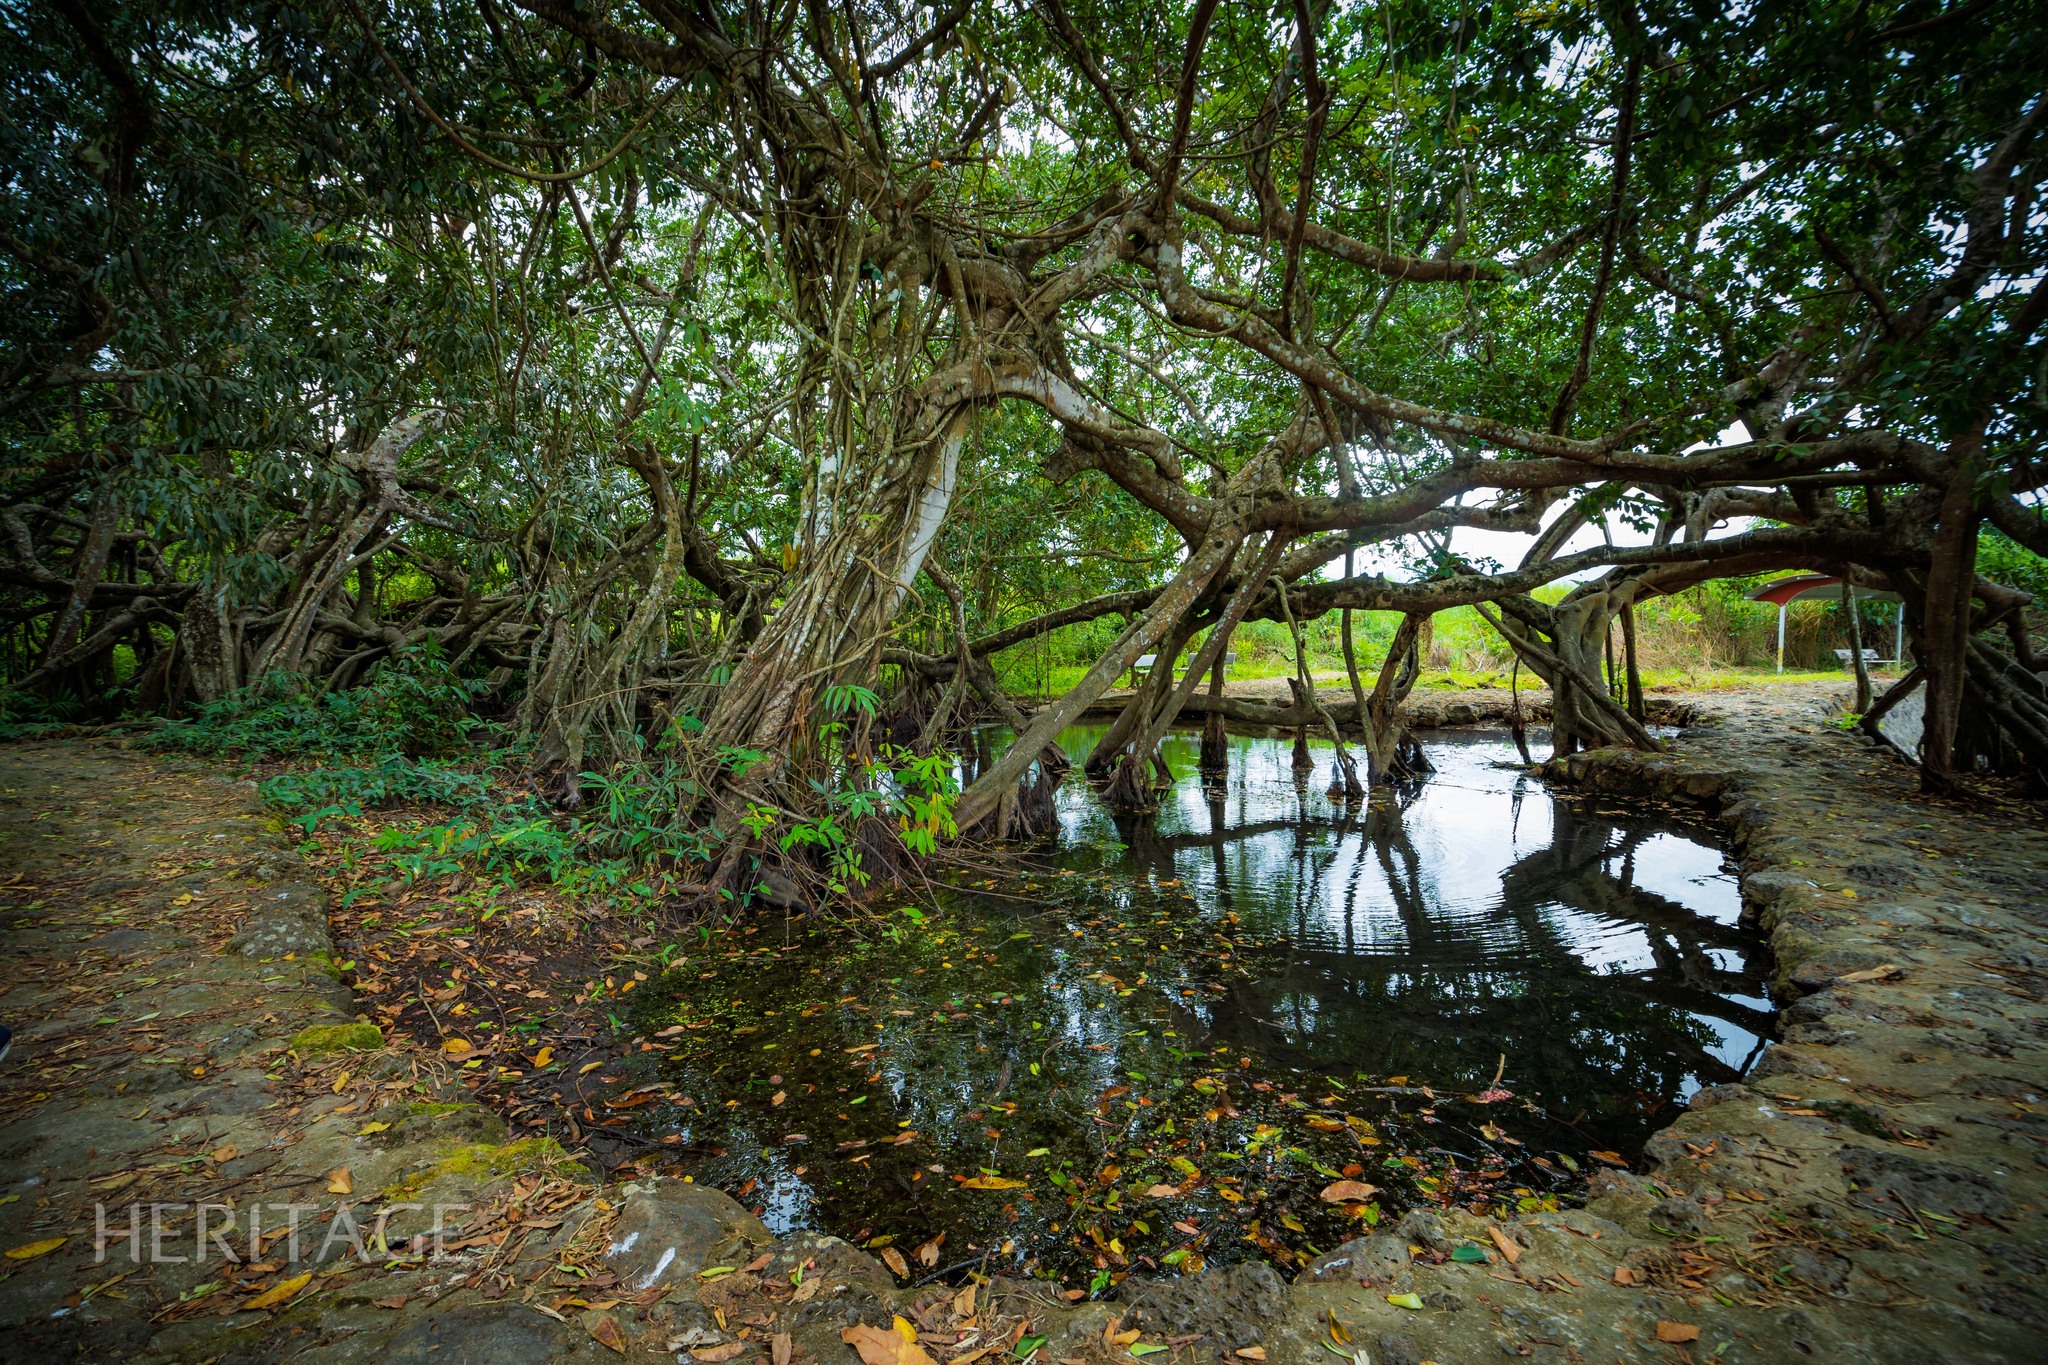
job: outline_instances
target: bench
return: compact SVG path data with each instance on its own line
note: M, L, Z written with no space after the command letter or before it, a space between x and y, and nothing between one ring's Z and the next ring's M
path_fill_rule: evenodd
M1130 671L1130 676L1134 685L1139 678L1153 668L1157 661L1157 654L1148 654L1138 657ZM1223 669L1226 675L1235 664L1238 656L1235 652L1226 652L1222 660Z
M1889 662L1880 658L1878 650L1866 647L1861 651L1866 668L1871 666ZM1851 650L1844 648L1838 648L1833 651L1843 669L1849 668L1851 663Z

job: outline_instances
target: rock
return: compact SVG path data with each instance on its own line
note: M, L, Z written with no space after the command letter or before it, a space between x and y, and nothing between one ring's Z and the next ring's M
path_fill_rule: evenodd
M290 1047L303 1058L341 1051L375 1051L383 1049L384 1041L380 1028L368 1022L354 1021L348 1023L309 1026L292 1037Z
M1754 1101L1757 1095L1742 1084L1721 1084L1704 1087L1693 1095L1688 1102L1688 1107L1696 1113L1729 1102Z
M1967 1214L1999 1216L2012 1212L2012 1200L2000 1187L1967 1168L1887 1150L1845 1146L1837 1153L1857 1203L1894 1214L1902 1212L1901 1206L1948 1216Z
M1753 1081L1779 1075L1818 1077L1829 1075L1828 1068L1818 1060L1783 1045L1774 1044L1769 1046L1750 1072L1749 1079Z
M1848 947L1836 947L1817 953L1794 966L1788 978L1795 987L1806 992L1820 991L1832 985L1841 977L1850 973L1869 970L1884 964L1885 959L1880 953L1867 949Z
M1199 1334L1224 1349L1239 1349L1259 1341L1263 1325L1275 1319L1286 1304L1287 1288L1272 1267L1256 1262L1209 1269L1193 1276L1159 1280L1128 1279L1119 1287L1118 1298L1129 1306L1124 1316L1125 1326L1168 1336Z
M387 1350L379 1356L380 1365L443 1365L451 1361L474 1362L478 1365L543 1365L573 1355L590 1358L575 1348L588 1344L576 1331L519 1303L509 1301L458 1307L429 1313L401 1327L390 1339Z
M323 891L301 882L275 883L262 893L256 910L241 930L227 943L225 951L259 959L303 958L331 952L332 944L327 921L327 900Z
M1348 1241L1312 1260L1303 1270L1302 1278L1315 1282L1379 1280L1407 1267L1410 1261L1407 1244L1402 1238L1387 1232Z
M1801 1246L1794 1246L1787 1250L1784 1257L1785 1268L1795 1277L1814 1288L1833 1294L1842 1294L1853 1265L1846 1257L1826 1250L1816 1250Z
M1409 1242L1421 1244L1431 1250L1448 1254L1459 1245L1459 1239L1447 1235L1441 1218L1433 1212L1417 1209L1405 1215L1394 1231Z
M1647 1211L1646 1217L1655 1226L1682 1234L1697 1235L1707 1231L1708 1213L1702 1205L1688 1196L1675 1196L1659 1202Z
M622 1287L635 1291L693 1284L698 1271L715 1264L740 1264L753 1255L753 1247L768 1245L772 1239L764 1225L729 1196L707 1186L665 1179L646 1185L630 1186L605 1257L607 1266L619 1275Z
M1375 1334L1371 1358L1375 1365L1423 1365L1425 1357L1422 1347L1411 1337L1404 1333L1387 1331Z

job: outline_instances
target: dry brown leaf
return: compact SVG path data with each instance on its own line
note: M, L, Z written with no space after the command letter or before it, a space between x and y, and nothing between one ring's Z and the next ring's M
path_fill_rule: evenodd
M740 1268L743 1273L757 1273L767 1267L772 1259L772 1253L765 1252Z
M748 1348L746 1342L734 1341L717 1345L705 1347L691 1348L690 1353L693 1358L705 1365L717 1365L721 1362L729 1361L744 1353Z
M394 1310L403 1308L408 1301L408 1296L402 1294L372 1301L374 1307Z
M351 1194L353 1190L351 1174L347 1168L338 1168L329 1174L329 1181L326 1192L345 1195Z
M935 1267L938 1263L941 1248L948 1234L942 1232L931 1239L919 1245L913 1253L919 1263L927 1268Z
M1614 1284L1625 1287L1632 1287L1639 1283L1636 1273L1630 1268L1626 1266L1616 1266L1612 1278Z
M1659 1320L1656 1325L1656 1337L1659 1342L1677 1344L1698 1341L1702 1329L1696 1325L1666 1320Z
M1253 1361L1265 1361L1266 1353L1263 1347L1256 1346L1237 1349L1234 1353L1236 1357Z
M615 1353L623 1354L628 1350L623 1331L616 1319L608 1317L599 1317L588 1329L591 1337Z
M893 1247L887 1247L879 1251L880 1258L891 1271L900 1278L910 1278L910 1268L902 1253Z
M954 1315L963 1319L971 1317L974 1311L976 1288L975 1284L969 1283L953 1297L951 1307Z
M1180 1193L1177 1187L1165 1184L1155 1184L1148 1187L1144 1192L1147 1197L1154 1198L1163 1198L1174 1197Z
M778 1107L787 1101L787 1095L785 1091L778 1090L771 1098L771 1107Z
M792 1337L787 1333L775 1333L770 1337L771 1365L789 1365L793 1352Z
M918 1345L908 1340L894 1328L882 1328L859 1324L842 1329L841 1339L854 1347L865 1365L933 1365L930 1356Z
M1902 975L1903 969L1896 964L1887 963L1871 969L1843 974L1838 980L1845 982L1856 983L1887 980Z
M1319 1197L1324 1202L1335 1204L1360 1201L1370 1198L1376 1191L1377 1187L1363 1182L1352 1180L1341 1180L1331 1183L1322 1190Z
M819 1282L815 1279L808 1279L796 1286L791 1298L792 1304L800 1304L806 1302L818 1292Z
M1488 1230L1490 1237L1502 1254L1511 1265L1517 1262L1522 1252L1520 1245L1510 1238L1497 1226L1489 1224Z

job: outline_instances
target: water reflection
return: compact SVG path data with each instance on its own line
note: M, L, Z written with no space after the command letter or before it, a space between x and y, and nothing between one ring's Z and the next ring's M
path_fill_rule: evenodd
M1286 742L1235 738L1227 778L1204 785L1193 736L1169 739L1166 757L1178 780L1149 817L1111 815L1077 776L1095 729L1061 737L1076 762L1036 875L980 879L943 894L940 912L893 911L883 927L791 935L779 921L736 925L648 990L642 1027L666 1037L671 1098L627 1115L628 1130L765 1210L771 1225L922 1240L945 1231L947 1261L1009 1245L1008 1261L1066 1273L1263 1255L1283 1265L1356 1232L1360 1221L1425 1201L1493 1208L1571 1188L1570 1168L1595 1150L1633 1155L1696 1086L1736 1077L1772 1024L1752 937L1736 926L1739 897L1719 851L1694 831L1638 813L1595 812L1526 777L1505 737L1438 737L1430 780L1366 806L1335 804L1321 792L1332 755L1298 776ZM1315 1196L1336 1175L1361 1175L1382 1191L1372 1207L1331 1208ZM1475 1103L1497 1076L1514 1098Z

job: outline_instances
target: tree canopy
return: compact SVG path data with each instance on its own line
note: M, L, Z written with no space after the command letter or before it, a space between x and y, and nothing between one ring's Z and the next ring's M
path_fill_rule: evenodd
M1555 695L1558 745L1655 742L1599 673L1610 630L1641 598L1718 576L1812 568L1901 594L1929 707L1922 766L1942 786L1983 758L2048 772L2048 702L2020 591L1977 570L1982 527L2035 561L2048 550L2040 499L2048 305L2048 109L2023 55L2048 42L2039 8L1938 0L1482 4L1467 0L1129 7L1088 0L570 3L566 0L173 0L140 7L62 0L5 14L0 337L0 605L12 695L71 698L89 711L178 712L279 680L337 692L425 649L529 743L556 801L578 803L593 765L658 751L688 818L714 834L706 884L730 883L754 840L844 789L891 782L970 715L1007 720L1019 736L934 822L995 834L1031 827L1031 795L1061 776L1054 736L1145 654L1165 656L1089 765L1117 800L1142 807L1151 755L1241 621L1400 612L1407 654L1431 611L1477 603ZM1031 715L1003 693L989 660L1077 622L1123 622L1077 687ZM1391 710L1414 671L1393 656L1370 687L1352 658L1350 709L1375 779L1399 764ZM1529 535L1517 564L1461 559L1446 534L1463 526ZM1585 525L1634 526L1624 545L1565 552ZM1338 725L1308 683L1297 709Z

